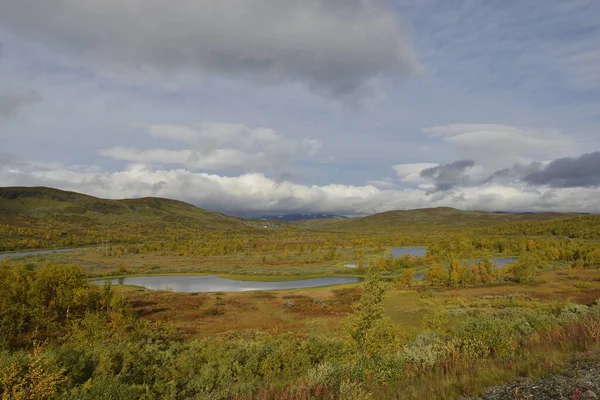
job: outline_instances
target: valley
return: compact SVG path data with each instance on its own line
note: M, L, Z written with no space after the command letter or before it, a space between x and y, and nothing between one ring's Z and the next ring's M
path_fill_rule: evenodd
M551 213L533 214L490 213L442 208L398 211L357 218L296 221L255 221L209 212L185 203L162 199L107 200L46 188L0 188L0 270L1 337L0 386L5 393L17 393L19 386L39 391L32 374L40 374L49 381L44 398L89 398L96 393L112 393L122 399L147 398L276 399L451 398L480 395L493 385L538 378L597 358L600 353L600 216Z

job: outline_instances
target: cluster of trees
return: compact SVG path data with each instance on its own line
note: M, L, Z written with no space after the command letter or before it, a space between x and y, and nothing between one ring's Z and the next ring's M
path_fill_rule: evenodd
M407 269L418 269L430 265L433 260L428 256L418 257L407 254L400 257L394 258L389 256L376 259L371 265L379 270L391 272L401 272Z
M0 348L15 348L29 342L60 338L65 335L73 324L78 324L84 317L89 318L93 315L99 316L108 323L123 319L124 305L120 299L114 296L110 286L90 285L79 267L58 265L50 263L36 270L23 263L0 262L0 339Z
M0 224L0 251L15 251L19 250L74 247L98 245L107 240L113 243L143 243L145 237L151 237L157 234L156 226L152 227L145 224L123 223L118 226L108 227L89 228L80 226L76 223L71 224L59 223L48 223L28 222L22 225L16 225Z
M516 262L499 269L488 259L481 261L476 261L470 264L465 264L456 259L453 260L448 268L439 263L434 262L428 270L424 273L423 279L426 283L432 286L451 287L455 288L462 287L467 287L507 281L512 281L520 283L529 283L533 281L535 273L546 265L542 260L532 253L524 253Z

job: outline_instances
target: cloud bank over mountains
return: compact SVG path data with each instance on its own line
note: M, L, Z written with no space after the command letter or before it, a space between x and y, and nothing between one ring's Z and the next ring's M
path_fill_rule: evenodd
M318 144L289 143L273 130L262 128L254 129L234 124L210 124L198 127L148 126L150 134L192 144L202 143L193 160L188 156L192 150L181 150L178 154L154 150L111 149L99 151L107 156L135 162L118 171L105 171L98 167L32 163L4 157L0 161L0 181L5 185L42 185L77 191L110 198L153 196L181 199L206 208L241 215L290 212L333 212L349 215L367 214L392 210L442 206L493 211L555 211L600 212L600 152L585 154L578 157L560 158L546 163L536 162L488 172L472 160L460 160L447 164L426 163L397 165L393 167L397 177L384 179L383 187L375 183L360 185L308 185L275 178L263 172L248 172L234 176L195 171L195 166L204 169L213 167L239 169L239 160L248 161L247 169L269 169L287 161L274 156L272 165L261 165L268 161L265 155L274 148L282 151L284 156L299 149L304 149L304 157L312 157L319 148ZM244 156L225 157L219 150L229 147ZM164 168L164 164L176 164L179 168ZM227 133L214 136L215 132Z

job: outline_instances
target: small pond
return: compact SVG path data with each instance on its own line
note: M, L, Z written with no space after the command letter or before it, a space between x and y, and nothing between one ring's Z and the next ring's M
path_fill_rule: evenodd
M396 248L392 248L391 251L393 258L398 258L408 254L412 257L423 257L426 253L426 247L398 247ZM357 268L357 263L348 263L343 265L343 267L350 268Z
M494 267L501 268L507 265L515 262L518 261L518 257L501 257L497 258L491 258L490 260L494 266ZM484 260L469 260L468 265L472 266L475 262L480 262Z
M7 258L17 258L36 255L43 255L55 253L60 252L64 252L78 250L83 248L71 248L67 249L44 250L22 252L4 253L0 254L0 260Z
M250 281L235 280L223 278L216 276L143 276L141 277L130 277L107 279L113 284L123 284L139 286L154 290L171 290L175 292L184 292L188 293L205 292L233 292L278 290L309 288L360 282L363 279L354 277L327 277L297 280L272 282ZM105 280L97 280L92 282L98 284L103 284Z
M504 258L496 258L492 259L492 263L498 264L497 265L498 268L501 268L507 265L518 261L518 258L516 257L506 257Z
M391 252L394 258L398 258L403 256L405 255L409 255L412 257L421 257L425 255L426 253L426 248L424 247L399 247L397 248L393 248L392 247Z

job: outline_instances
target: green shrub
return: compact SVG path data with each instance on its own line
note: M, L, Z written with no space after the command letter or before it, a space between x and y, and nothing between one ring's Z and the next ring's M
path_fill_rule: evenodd
M460 346L467 346L475 349L477 356L483 358L491 356L496 356L502 358L508 357L514 355L514 349L513 345L517 332L514 321L507 321L507 319L485 314L479 316L470 318L462 322L455 331L454 336Z
M430 332L418 335L410 344L404 346L399 356L403 363L412 365L424 370L430 369L434 367L441 355L440 348L443 342L442 338L437 334Z
M68 400L87 400L91 399L98 400L136 400L141 398L141 390L121 382L116 377L107 378L93 379L81 387L74 388L67 396L63 397Z
M560 310L558 317L561 323L567 323L574 322L578 321L581 317L586 315L589 311L589 308L587 306L578 304L569 304Z

